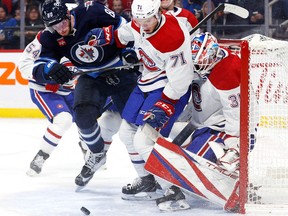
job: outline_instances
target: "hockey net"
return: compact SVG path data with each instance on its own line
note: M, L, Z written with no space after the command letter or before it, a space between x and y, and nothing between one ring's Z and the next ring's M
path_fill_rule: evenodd
M240 213L247 213L268 212L274 214L288 214L288 42L276 40L260 35L252 35L241 41L220 41L222 45L233 49L239 54L241 54L242 67L241 80L241 105L240 138Z

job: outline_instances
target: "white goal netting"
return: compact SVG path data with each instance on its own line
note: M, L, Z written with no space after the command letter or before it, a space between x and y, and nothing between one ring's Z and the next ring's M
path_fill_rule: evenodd
M246 212L262 210L274 213L280 212L281 213L288 212L288 42L276 40L260 35L253 35L245 39L249 42L249 55L248 74L249 72L248 103L249 111L248 117L249 133L248 131L249 151L247 161L248 171L247 175L248 179L247 186L247 199L245 207Z

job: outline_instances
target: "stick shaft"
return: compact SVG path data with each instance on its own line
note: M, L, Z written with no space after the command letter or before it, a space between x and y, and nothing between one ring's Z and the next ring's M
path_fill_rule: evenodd
M190 31L190 35L191 35L197 30L205 23L213 16L218 12L222 10L224 10L225 6L224 4L219 4L214 10L203 19Z
M173 140L172 143L177 144L175 145L181 146L184 142L192 133L195 129L197 129L191 122L191 120L182 130Z
M143 65L141 64L143 63L136 63L138 64L125 65L112 67L97 69L91 69L83 71L84 70L80 70L72 75L76 76L81 75L82 75L90 73L98 73L105 72L110 70L114 70L129 69L139 66Z

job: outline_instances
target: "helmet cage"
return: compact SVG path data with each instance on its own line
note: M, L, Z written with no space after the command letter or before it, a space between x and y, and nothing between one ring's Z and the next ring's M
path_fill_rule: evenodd
M220 48L218 44L217 40L214 36L207 32L206 33L202 33L194 37L191 44L192 48L192 58L194 65L194 71L198 73L201 77L205 77L209 73L216 63L220 60L221 56L219 55L220 51Z

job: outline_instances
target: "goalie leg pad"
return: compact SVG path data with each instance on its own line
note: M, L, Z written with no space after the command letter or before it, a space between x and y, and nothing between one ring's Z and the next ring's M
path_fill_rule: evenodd
M225 210L229 212L239 212L239 184L240 184L238 180L235 184L234 188L231 195L227 201L224 207L224 211Z
M209 144L211 141L219 143L224 143L224 141L222 138L224 133L222 132L213 130L207 127L205 128L198 129L193 133L192 140L193 140L189 145L185 146L185 149L189 151L214 163L216 163L216 162L218 158L217 156Z
M189 191L198 196L210 201L223 207L233 191L235 183L238 179L238 175L228 173L211 162L179 147L171 143L164 139L160 138L159 137L149 158L146 163L145 168L150 172L171 183Z

